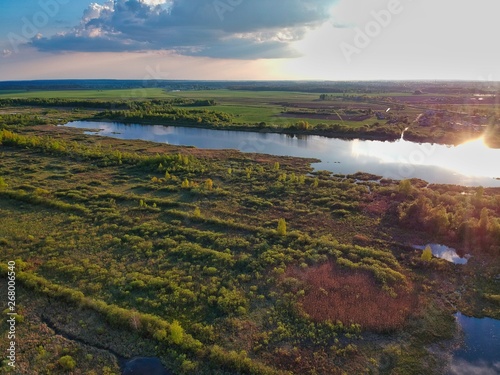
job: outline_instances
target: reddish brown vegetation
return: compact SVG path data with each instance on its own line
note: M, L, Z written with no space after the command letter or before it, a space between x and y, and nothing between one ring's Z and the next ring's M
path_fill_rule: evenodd
M381 217L386 213L389 208L391 202L389 197L379 196L381 195L376 195L373 201L365 203L360 203L360 208L366 213L370 215Z
M412 287L404 287L394 288L398 296L393 297L378 285L372 275L365 272L342 269L331 262L320 266L303 270L294 269L288 270L286 276L297 278L306 284L305 295L300 301L305 312L315 321L322 321L329 320L333 322L340 321L345 324L357 323L361 325L362 329L370 330L379 332L390 331L402 328L405 323L412 313L415 313L418 305L418 297Z
M334 357L323 349L316 350L293 348L281 348L264 354L264 356L270 364L273 364L276 368L287 371L291 371L295 374L309 374L332 375L346 374L346 363L342 363L343 370L339 369L333 360ZM357 361L352 361L350 366L355 365ZM357 371L353 371L350 373L360 373Z

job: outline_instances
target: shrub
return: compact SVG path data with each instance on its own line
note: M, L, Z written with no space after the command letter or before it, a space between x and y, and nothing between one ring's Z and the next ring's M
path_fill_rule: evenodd
M170 326L170 335L172 342L176 344L180 344L182 342L184 334L184 331L182 327L178 321L174 320Z
M205 189L210 190L214 189L213 188L213 181L211 179L207 179L205 182Z
M427 262L431 260L432 258L432 250L430 246L428 244L423 251L421 257L422 260Z
M405 180L401 180L398 187L399 192L405 196L409 196L412 191L412 185L410 180L406 179Z
M65 355L58 360L59 365L65 370L73 370L76 366L76 361L70 356L69 355Z
M299 130L308 130L310 128L310 124L306 121L300 120L296 125Z
M278 221L277 232L279 235L284 236L286 235L286 222L284 218L280 218Z
M195 207L194 211L193 212L193 216L197 218L200 218L201 216L201 212L199 207Z

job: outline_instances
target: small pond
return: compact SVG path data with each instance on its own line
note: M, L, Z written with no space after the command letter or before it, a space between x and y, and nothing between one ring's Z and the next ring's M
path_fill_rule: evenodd
M429 245L422 246L416 245L412 247L416 249L423 250L427 247L425 246L430 246L433 255L439 258L444 259L455 264L466 264L471 255L466 254L464 257L460 257L457 253L455 249L448 247L444 245L436 244L427 244Z
M122 375L172 375L171 371L167 371L159 359L154 357L138 357L130 360L125 363L123 367Z

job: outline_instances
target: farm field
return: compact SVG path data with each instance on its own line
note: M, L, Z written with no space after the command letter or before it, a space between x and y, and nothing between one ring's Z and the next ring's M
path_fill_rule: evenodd
M61 106L67 107L63 118L83 118L91 120L97 116L99 121L105 119L154 124L176 125L176 121L161 116L168 106L188 110L203 110L221 114L216 121L187 121L183 125L240 130L252 130L319 135L335 137L396 140L406 128L405 138L412 141L457 144L483 136L490 147L500 147L500 117L496 95L486 93L476 95L471 87L469 93L458 94L450 90L449 94L438 92L414 94L412 87L400 92L365 92L361 90L351 92L322 94L311 92L273 91L273 85L263 91L241 89L238 85L239 90L227 89L166 90L159 87L127 89L31 91L22 92L0 91L0 105L5 108L0 111L10 113L8 99L17 98L20 102L15 106L32 105L30 101L43 99L52 102L45 105L61 110ZM116 102L127 102L143 103L159 99L154 108L142 108L150 113L122 114L113 113L99 114L99 110L116 110ZM79 101L96 101L93 109ZM62 101L76 101L74 105L57 103L58 99ZM151 114L152 109L160 114ZM198 102L209 102L200 106Z

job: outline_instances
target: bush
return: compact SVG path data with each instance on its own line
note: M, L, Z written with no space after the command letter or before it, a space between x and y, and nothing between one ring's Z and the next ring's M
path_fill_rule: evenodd
M73 370L76 366L76 362L71 356L67 355L62 357L58 360L59 365L65 370Z
M197 218L200 218L201 216L201 211L199 207L195 207L193 211L193 216Z
M207 179L205 182L205 189L210 190L214 189L213 188L213 181L211 179Z
M422 260L427 262L431 260L432 258L432 251L430 246L428 244L423 251L421 257Z
M170 326L170 335L172 342L176 344L180 344L182 342L184 335L184 331L182 327L178 321L174 320Z
M286 234L286 222L284 218L280 218L278 222L277 231L278 234L282 236L285 236Z

